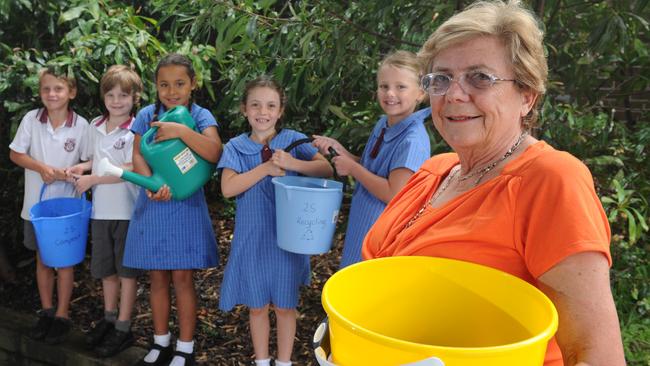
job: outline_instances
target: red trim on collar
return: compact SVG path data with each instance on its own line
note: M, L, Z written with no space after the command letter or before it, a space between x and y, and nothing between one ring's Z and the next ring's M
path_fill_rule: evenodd
M76 124L77 116L75 112L70 108L68 108L68 115L65 122L65 126L67 127L71 127L75 125ZM48 114L48 110L45 108L41 108L37 113L37 119L42 123L47 123L49 115Z
M108 119L108 116L104 115L95 123L95 127L98 127Z
M119 128L124 129L130 129L131 126L134 120L134 116L132 114L126 121L119 125Z
M123 129L130 129L132 123L134 119L134 115L130 115L129 118L119 125L118 128ZM98 120L95 124L96 128L102 124L108 120L108 116L107 115L103 115L101 119Z

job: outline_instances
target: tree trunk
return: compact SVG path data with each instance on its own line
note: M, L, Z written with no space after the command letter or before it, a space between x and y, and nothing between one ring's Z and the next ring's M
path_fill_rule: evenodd
M544 18L545 4L545 0L536 0L535 10L539 18L539 19L543 20Z

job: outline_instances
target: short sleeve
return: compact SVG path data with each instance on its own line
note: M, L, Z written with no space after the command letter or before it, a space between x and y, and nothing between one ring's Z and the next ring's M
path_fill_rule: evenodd
M232 170L238 173L242 173L243 169L242 163L237 150L233 147L232 143L227 143L224 147L222 155L218 163L217 168L220 169L227 168Z
M12 141L9 146L10 149L18 153L26 154L29 153L31 143L31 139L34 115L37 111L30 111L24 116Z
M129 136L130 138L126 141L129 141L126 146L126 151L124 164L128 164L132 163L132 161L134 140L133 136ZM133 132L129 132L130 135Z
M154 105L149 105L138 112L134 121L131 127L131 130L134 134L142 136L150 127L149 125L152 120L153 114Z
M86 134L86 144L84 145L84 149L81 154L89 159L87 160L92 160L94 157L94 151L96 142L95 139L96 132L95 131L96 127L94 125L95 120L91 121L91 126L87 129Z
M81 119L76 122L81 124L82 134L81 132L80 151L80 161L87 161L91 159L92 151L89 147L89 132L91 129L86 119ZM91 155L88 155L90 151Z
M201 107L195 106L199 109L195 116L193 116L197 127L200 132L209 127L214 126L218 128L218 125L215 118L211 112L207 109Z
M553 155L535 161L527 169L529 173L522 177L516 201L515 216L515 242L524 259L530 273L537 278L570 255L582 252L594 251L603 253L611 266L611 257L609 249L610 235L609 225L605 212L595 191L592 177L586 166L569 154L556 151Z
M430 156L430 149L428 143L428 136L425 136L427 140L427 145L424 144L416 139L415 136L409 135L396 146L394 155L392 157L390 162L389 171L390 171L400 168L406 168L414 172L418 170L421 166Z

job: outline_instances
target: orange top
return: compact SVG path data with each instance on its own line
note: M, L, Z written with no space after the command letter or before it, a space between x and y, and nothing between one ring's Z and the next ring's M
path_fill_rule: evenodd
M586 166L568 153L555 150L545 142L541 141L529 147L518 157L506 165L500 175L456 197L439 208L427 207L421 216L408 229L403 227L430 198L442 180L459 161L455 153L442 154L427 160L401 191L394 197L368 233L364 241L362 253L364 259L392 256L407 256L412 255L441 257L462 260L492 267L514 275L534 285L537 278L565 258L578 252L593 251L602 252L612 265L609 249L610 233L608 221L595 190L592 177ZM558 366L563 364L561 354L554 337L549 344L544 366Z

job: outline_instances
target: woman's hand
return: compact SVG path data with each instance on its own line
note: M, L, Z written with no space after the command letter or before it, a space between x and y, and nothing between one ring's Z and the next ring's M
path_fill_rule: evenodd
M339 155L341 156L333 157L332 161L335 167L336 171L339 176L343 176L352 175L352 170L358 166L359 166L359 163L346 155Z
M151 127L157 127L158 129L156 132L154 141L157 142L163 141L176 138L182 138L182 136L191 130L186 126L182 124L174 122L160 122L156 121L151 123Z
M170 189L167 185L163 185L158 191L154 193L148 190L146 190L147 197L150 199L154 201L169 201L172 197L172 195Z

